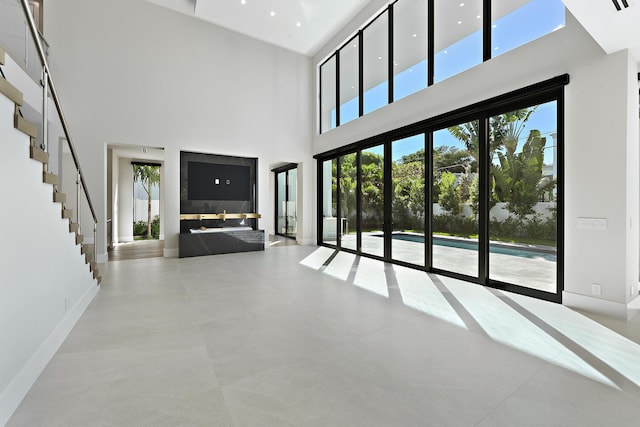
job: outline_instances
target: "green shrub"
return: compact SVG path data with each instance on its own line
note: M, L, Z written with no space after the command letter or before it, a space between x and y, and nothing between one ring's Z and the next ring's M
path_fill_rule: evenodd
M159 215L155 215L153 220L151 224L151 232L152 236L155 240L159 238L160 230L160 220Z
M142 236L146 235L147 229L147 223L144 221L138 221L133 223L133 235L136 236Z

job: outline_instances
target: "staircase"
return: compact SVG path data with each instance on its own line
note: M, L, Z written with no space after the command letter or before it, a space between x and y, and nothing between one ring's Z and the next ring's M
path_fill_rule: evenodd
M20 114L19 107L22 105L23 99L22 93L14 87L4 78L0 75L0 92L15 104L14 115L14 128L28 136L31 143L29 147L30 158L42 164L42 174L41 178L43 183L50 184L52 188L52 203L56 203L60 205L61 209L61 218L69 220L69 233L75 233L75 244L80 247L80 254L85 256L85 261L98 285L102 282L102 278L99 273L94 257L94 244L84 244L84 237L80 232L79 224L72 222L73 210L65 207L66 199L66 194L57 191L58 180L58 176L52 173L46 172L45 166L49 160L49 154L35 146L35 139L38 131L37 126L25 120ZM4 65L5 54L0 46L0 65Z
M3 187L2 209L0 209L0 426L5 425L28 391L62 344L87 307L99 291L102 280L96 264L94 244L83 236L81 224L71 218L81 218L68 205L67 197L61 190L60 177L46 170L51 168L49 155L34 142L39 128L25 119L20 112L34 107L23 100L23 93L2 76L5 71L13 79L13 61L0 46L0 181ZM91 233L95 241L95 214L85 192L91 212ZM85 190L84 182L76 189Z

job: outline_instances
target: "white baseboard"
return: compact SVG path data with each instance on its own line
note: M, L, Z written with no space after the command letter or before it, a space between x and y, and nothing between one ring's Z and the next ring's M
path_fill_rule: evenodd
M563 305L569 307L583 310L610 317L626 320L631 319L637 312L637 310L624 303L620 303L584 295L572 293L564 291L562 295Z
M118 239L117 243L122 243L133 242L134 240L134 236L132 235L130 236L119 236Z
M108 262L108 254L106 251L105 253L97 254L96 261L98 264L102 264Z
M175 258L179 256L179 249L177 248L164 248L163 251L163 256L166 257L171 258Z
M99 286L91 286L89 290L85 293L61 321L50 335L45 340L0 396L0 426L6 425L10 418L44 369L60 347L87 307L91 302L99 290Z

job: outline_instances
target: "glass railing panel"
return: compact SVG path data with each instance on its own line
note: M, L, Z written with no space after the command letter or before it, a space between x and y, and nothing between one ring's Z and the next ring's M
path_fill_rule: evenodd
M42 68L41 62L26 18L20 1L16 0L0 0L0 43L6 52L30 77L34 82L39 82L41 78ZM48 45L40 35L40 39L47 53Z

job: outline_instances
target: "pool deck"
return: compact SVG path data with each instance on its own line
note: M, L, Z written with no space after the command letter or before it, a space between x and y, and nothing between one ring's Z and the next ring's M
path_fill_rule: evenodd
M556 293L556 262L542 257L524 257L490 252L490 279L497 280L547 292ZM478 261L478 253L472 250L440 245L434 245L433 260L433 267L444 270L477 277ZM422 243L405 240L393 239L392 244L393 259L421 266L424 266L424 247ZM383 247L384 241L378 236L380 232L362 233L362 253L383 256ZM342 235L342 246L346 248L355 249L356 243L356 234Z

